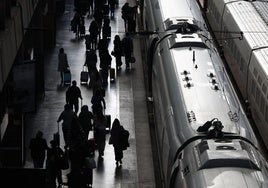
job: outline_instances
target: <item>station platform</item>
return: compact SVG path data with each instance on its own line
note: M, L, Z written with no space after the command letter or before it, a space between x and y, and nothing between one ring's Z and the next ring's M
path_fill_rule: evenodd
M103 162L97 164L97 168L93 170L93 187L96 188L152 188L156 187L154 169L152 148L146 100L146 91L144 81L143 63L142 56L140 38L133 34L134 50L134 54L136 59L136 63L132 64L130 70L126 70L124 62L124 58L122 58L123 63L122 69L116 72L116 77L115 82L108 82L105 98L106 104L105 114L110 114L112 123L115 118L118 118L123 126L130 132L130 147L124 151L123 163L121 168L116 168L113 146L108 144L109 134L106 135L106 144ZM72 76L72 80L76 80L81 90L83 99L81 104L91 106L92 89L85 85L80 85L80 76L85 60L86 47L84 38L77 39L72 31L70 31L70 21L74 14L74 6L72 0L66 0L65 11L57 19L56 46L46 55L45 64L45 93L42 100L38 104L36 112L27 114L26 119L26 134L25 138L26 150L26 160L24 168L33 168L33 164L28 146L31 138L35 137L38 130L43 131L48 144L53 138L53 134L57 132L57 120L65 105L65 93L68 86L60 86L60 75L57 71L58 59L58 51L62 46L67 54ZM121 39L125 36L124 22L121 17L121 8L126 1L120 0L119 5L115 10L115 17L111 21L112 33L109 45L109 53L113 48L113 39L117 33ZM91 15L90 17L85 17L86 32L88 33L88 27L92 19ZM61 126L60 128L60 144L63 149L64 143ZM63 170L63 179L66 183L69 170ZM129 0L130 6L136 6L136 1ZM115 68L115 59L113 56L112 67ZM98 155L96 151L95 158L97 162ZM97 66L99 69L99 59Z

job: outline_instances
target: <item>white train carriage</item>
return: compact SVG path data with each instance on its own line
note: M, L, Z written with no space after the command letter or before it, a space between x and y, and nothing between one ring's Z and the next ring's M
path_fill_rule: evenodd
M148 71L151 87L151 95L153 99L156 131L161 165L164 176L165 187L195 188L210 187L268 187L267 171L268 167L266 162L258 150L258 143L231 83L216 49L210 38L196 2L187 0L176 1L170 0L163 0L155 1L145 0L144 22L145 30L154 32L148 41Z
M241 93L244 100L248 100L254 121L262 137L267 148L268 148L268 93L267 89L268 85L268 74L267 70L268 58L268 27L267 23L268 15L268 3L266 2L239 1L229 0L214 0L212 1L207 1L207 9L206 11L207 17L211 26L214 31L217 38L222 45L224 50L224 55ZM243 37L241 41L238 37L240 32L243 32Z

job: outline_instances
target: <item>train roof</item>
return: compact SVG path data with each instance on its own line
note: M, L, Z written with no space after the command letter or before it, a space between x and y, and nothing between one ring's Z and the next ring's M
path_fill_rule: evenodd
M181 160L180 163L181 172L178 176L183 176L182 180L187 182L187 187L195 188L202 187L219 187L223 188L236 187L246 188L259 187L267 187L268 182L267 179L267 164L264 159L259 154L252 145L239 139L230 139L227 138L223 139L204 139L198 142L193 143L188 146L177 161ZM185 182L178 182L176 184L181 184Z
M189 114L189 122L194 130L207 121L217 117L224 126L223 132L234 133L249 138L248 131L249 128L244 116L240 105L235 97L229 81L226 77L224 70L218 55L211 45L206 45L210 42L205 43L205 39L198 34L175 34L168 39L168 43L171 55L173 59L175 69L181 89L185 104L186 110Z

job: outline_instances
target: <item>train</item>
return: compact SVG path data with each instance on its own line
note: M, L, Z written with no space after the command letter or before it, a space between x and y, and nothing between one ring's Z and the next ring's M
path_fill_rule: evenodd
M161 170L161 179L164 188L197 188L214 187L221 188L238 187L245 188L268 187L268 166L250 122L227 72L216 45L210 33L197 1L191 0L144 0L142 7L142 32L147 34L144 41L146 48L146 71L148 79L148 98L153 107L154 126Z
M214 0L212 1L205 1L204 6L204 12L207 18L209 24L218 42L222 49L223 54L237 86L242 97L248 106L253 120L262 138L267 149L268 147L268 69L267 65L268 61L268 11L268 5L267 1L222 0Z

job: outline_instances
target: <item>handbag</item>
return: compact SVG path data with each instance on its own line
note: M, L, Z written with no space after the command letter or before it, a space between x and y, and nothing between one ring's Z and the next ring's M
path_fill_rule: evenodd
M67 157L64 153L63 155L60 155L59 160L59 165L60 169L65 170L69 168L69 162Z
M85 165L87 168L94 169L97 167L96 164L96 162L94 158L92 157L86 157L85 160Z

